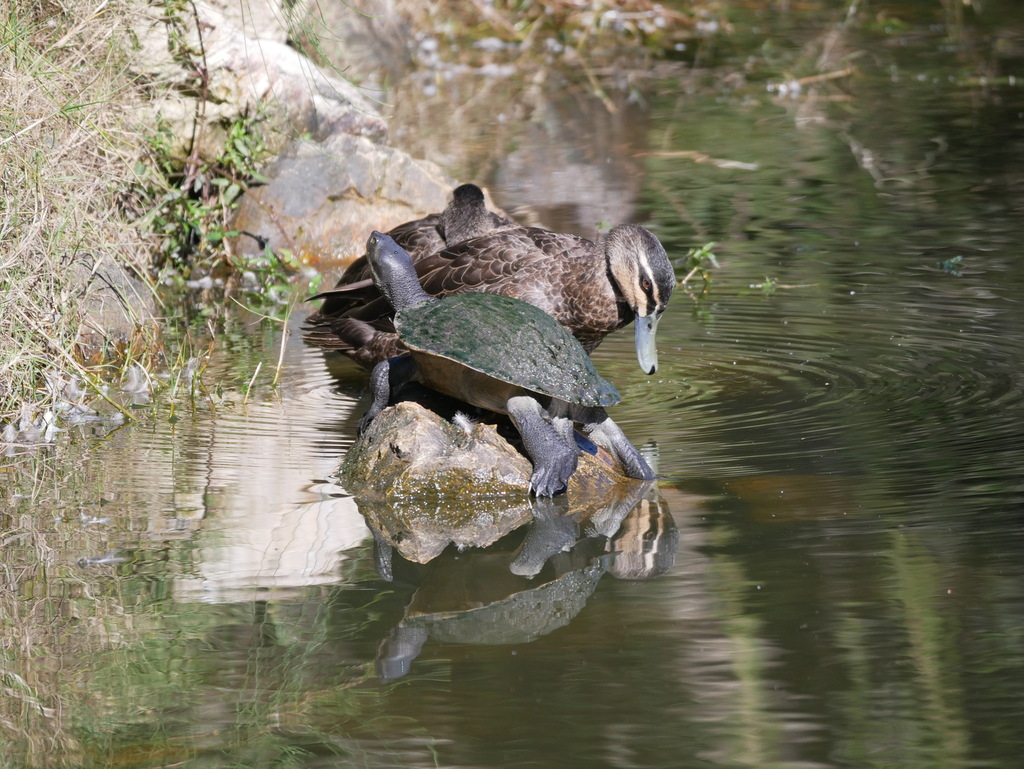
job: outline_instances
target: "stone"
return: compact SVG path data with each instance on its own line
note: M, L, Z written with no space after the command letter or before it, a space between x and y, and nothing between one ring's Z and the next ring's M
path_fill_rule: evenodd
M291 35L290 23L305 3L280 0L206 0L206 4L218 11L235 27L252 40L271 40L281 43L286 43Z
M340 473L344 488L357 495L358 506L381 544L394 546L406 559L419 563L428 563L452 543L460 547L485 547L532 520L528 489L531 467L529 461L499 436L493 425L475 424L469 433L415 402L402 402L383 411L347 454Z
M643 495L651 484L627 478L607 451L581 452L578 469L570 479L566 494L553 500L532 499L528 491L532 464L491 425L460 420L455 425L416 401L403 401L382 411L347 453L340 472L343 486L353 495L376 539L379 569L383 578L390 579L391 548L414 563L428 563L449 546L484 548L526 524L534 523L510 568L515 574L527 577L537 574L551 556L572 546L583 528L612 531Z
M129 339L138 328L151 325L156 317L157 307L153 292L141 279L131 274L126 268L102 253L86 253L77 257L71 268L71 277L74 290L82 295L83 319L78 342L88 348L99 348L112 341Z
M227 15L208 3L196 1L177 13L168 13L163 5L149 5L138 12L131 29L135 50L131 65L135 72L169 88L166 96L147 103L145 121L169 126L173 137L170 150L184 156L196 149L201 157L211 160L221 153L229 124L245 117L261 115L267 119L271 148L276 150L290 138L305 135L321 141L336 133L351 133L381 140L387 136L387 125L372 102L355 85L320 68L282 39L281 30L270 22L244 23L245 32ZM283 137L274 147L274 135ZM249 37L267 33L271 38Z
M261 172L267 182L250 188L241 198L231 228L242 233L231 242L236 253L256 257L268 246L276 251L287 248L300 262L328 269L346 264L363 252L367 236L375 228L383 231L430 212L443 210L454 183L435 163L416 159L397 149L377 144L365 137L338 133L323 142L301 139L290 144Z

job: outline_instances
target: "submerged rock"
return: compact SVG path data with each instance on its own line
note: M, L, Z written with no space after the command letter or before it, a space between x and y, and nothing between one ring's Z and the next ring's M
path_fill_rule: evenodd
M82 297L83 319L78 342L88 350L103 348L108 342L129 340L137 328L153 324L157 311L154 293L140 278L132 274L124 267L102 253L88 253L79 256L70 267L73 289Z

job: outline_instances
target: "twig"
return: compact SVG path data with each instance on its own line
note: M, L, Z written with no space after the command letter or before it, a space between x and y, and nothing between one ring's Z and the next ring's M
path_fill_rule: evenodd
M853 67L848 67L843 69L809 76L790 81L802 85L828 81L838 79L849 76L855 73L856 69Z
M289 333L287 325L287 317L281 320L282 330L282 336L277 364L274 377L271 384L272 387L276 387L279 379L283 363L285 352L285 348Z
M698 266L692 269L686 276L679 281L679 286L685 286L688 281L692 277L698 272L700 271L700 267Z
M689 159L697 163L706 163L722 168L733 168L743 170L755 171L759 169L759 164L740 161L716 158L695 150L663 150L637 153L637 156L650 156L670 158L682 158Z
M262 365L262 361L259 361L253 374L247 386L245 394L242 403L243 407L247 403L251 389L261 369Z

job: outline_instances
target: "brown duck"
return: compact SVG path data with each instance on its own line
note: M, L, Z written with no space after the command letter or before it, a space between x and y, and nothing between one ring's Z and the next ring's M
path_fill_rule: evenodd
M475 184L467 183L454 188L451 200L444 211L398 225L387 233L415 262L448 246L505 228L516 226L514 222L487 210L483 191ZM323 339L318 332L318 316L338 316L366 301L366 296L379 297L380 293L373 286L370 268L365 254L350 264L334 288L320 293L309 299L326 299L320 310L307 320L312 326L306 336L309 342L330 349L342 349L331 343L330 332Z
M638 225L617 225L596 243L575 235L556 233L539 228L518 226L503 220L495 231L446 246L437 252L413 254L414 265L425 292L437 296L473 291L503 294L533 303L555 318L575 335L588 352L592 352L608 334L634 321L637 359L645 372L653 373L657 366L655 330L675 285L674 270L662 245L653 234ZM347 272L337 287L312 297L326 299L322 308L307 319L306 339L312 344L339 351L368 368L378 362L404 352L392 325L393 309L367 278ZM458 219L460 207L453 208L454 202L445 212Z

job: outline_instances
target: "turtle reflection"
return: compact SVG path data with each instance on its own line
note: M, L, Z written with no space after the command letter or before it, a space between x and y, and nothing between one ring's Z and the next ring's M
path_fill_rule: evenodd
M629 493L616 495L604 505L586 510L567 510L564 498L532 500L534 520L530 525L486 549L455 553L450 549L426 566L415 566L401 559L393 564L392 548L377 535L378 565L386 563L384 578L403 577L408 569L418 586L400 621L380 643L375 664L379 678L387 681L407 674L427 641L469 644L514 644L531 642L569 623L583 608L606 572L624 579L647 579L663 573L673 566L679 534L666 504L651 484L637 484Z

